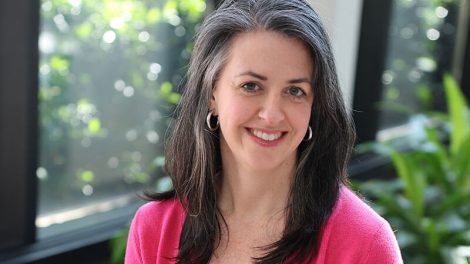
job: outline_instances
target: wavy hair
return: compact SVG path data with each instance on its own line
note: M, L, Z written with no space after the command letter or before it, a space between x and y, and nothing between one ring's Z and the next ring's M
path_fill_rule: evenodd
M355 139L355 133L351 117L345 106L339 86L330 41L318 15L304 0L233 0L224 2L205 19L198 32L190 63L181 101L176 110L175 119L166 147L166 168L173 182L173 191L157 194L146 194L149 200L163 200L177 197L184 207L186 214L180 238L178 255L174 259L179 263L208 263L215 249L220 245L221 227L220 219L224 221L217 206L219 177L223 177L218 133L208 130L205 123L214 86L227 60L231 41L236 34L259 30L275 32L302 40L309 48L314 69L312 83L315 96L309 123L313 132L312 140L300 143L298 150L298 161L286 211L286 224L281 238L272 244L262 247L265 253L262 257L253 259L257 263L280 263L288 261L298 263L311 260L317 255L322 227L331 213L338 198L341 184L347 184L347 166Z

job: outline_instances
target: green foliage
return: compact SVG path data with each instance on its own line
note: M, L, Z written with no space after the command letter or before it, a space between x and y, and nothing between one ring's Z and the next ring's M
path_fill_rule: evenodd
M110 243L112 250L111 256L110 263L115 264L123 264L124 262L125 253L129 231L128 227L114 236Z
M447 74L444 78L444 86L446 90L449 115L450 115L452 125L451 136L451 151L454 156L457 155L460 150L460 148L470 133L470 118L467 105L465 99L465 98L458 88L456 81Z
M444 84L448 106L448 114L441 114L439 119L433 118L437 115L431 112L420 126L421 134L411 140L415 142L411 150L404 150L394 142L382 143L372 143L367 146L382 154L389 156L398 175L398 179L392 181L374 180L362 183L358 183L357 188L375 201L377 211L387 218L396 230L396 234L406 263L416 264L423 263L466 263L470 256L468 252L470 242L470 110L464 96L451 76L444 75Z

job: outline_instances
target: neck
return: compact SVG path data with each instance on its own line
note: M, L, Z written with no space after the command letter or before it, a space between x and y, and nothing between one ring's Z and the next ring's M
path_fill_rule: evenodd
M232 160L223 159L223 175L220 188L220 197L218 203L220 209L224 215L235 218L248 220L261 219L269 220L276 216L285 217L284 213L287 206L291 187L295 171L295 159L287 162L278 167L269 169L262 170L240 166Z

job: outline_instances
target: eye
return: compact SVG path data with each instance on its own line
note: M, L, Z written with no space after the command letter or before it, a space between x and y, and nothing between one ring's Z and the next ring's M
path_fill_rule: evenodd
M301 97L305 95L305 93L301 88L297 87L290 87L287 92L288 92L289 95L296 97Z
M255 83L249 82L251 83L246 83L242 85L243 90L249 93L254 93L258 91L260 89L258 85Z

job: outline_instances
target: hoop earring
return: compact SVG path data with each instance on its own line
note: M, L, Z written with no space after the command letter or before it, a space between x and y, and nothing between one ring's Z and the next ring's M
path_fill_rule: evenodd
M308 128L308 134L309 132L308 138L304 138L303 142L304 141L310 141L312 139L313 135L312 129L310 125Z
M216 125L213 128L211 124L212 113L213 115L212 111L209 111L209 112L206 118L206 124L210 131L216 131L219 127L219 120L217 116L215 116L217 119Z

